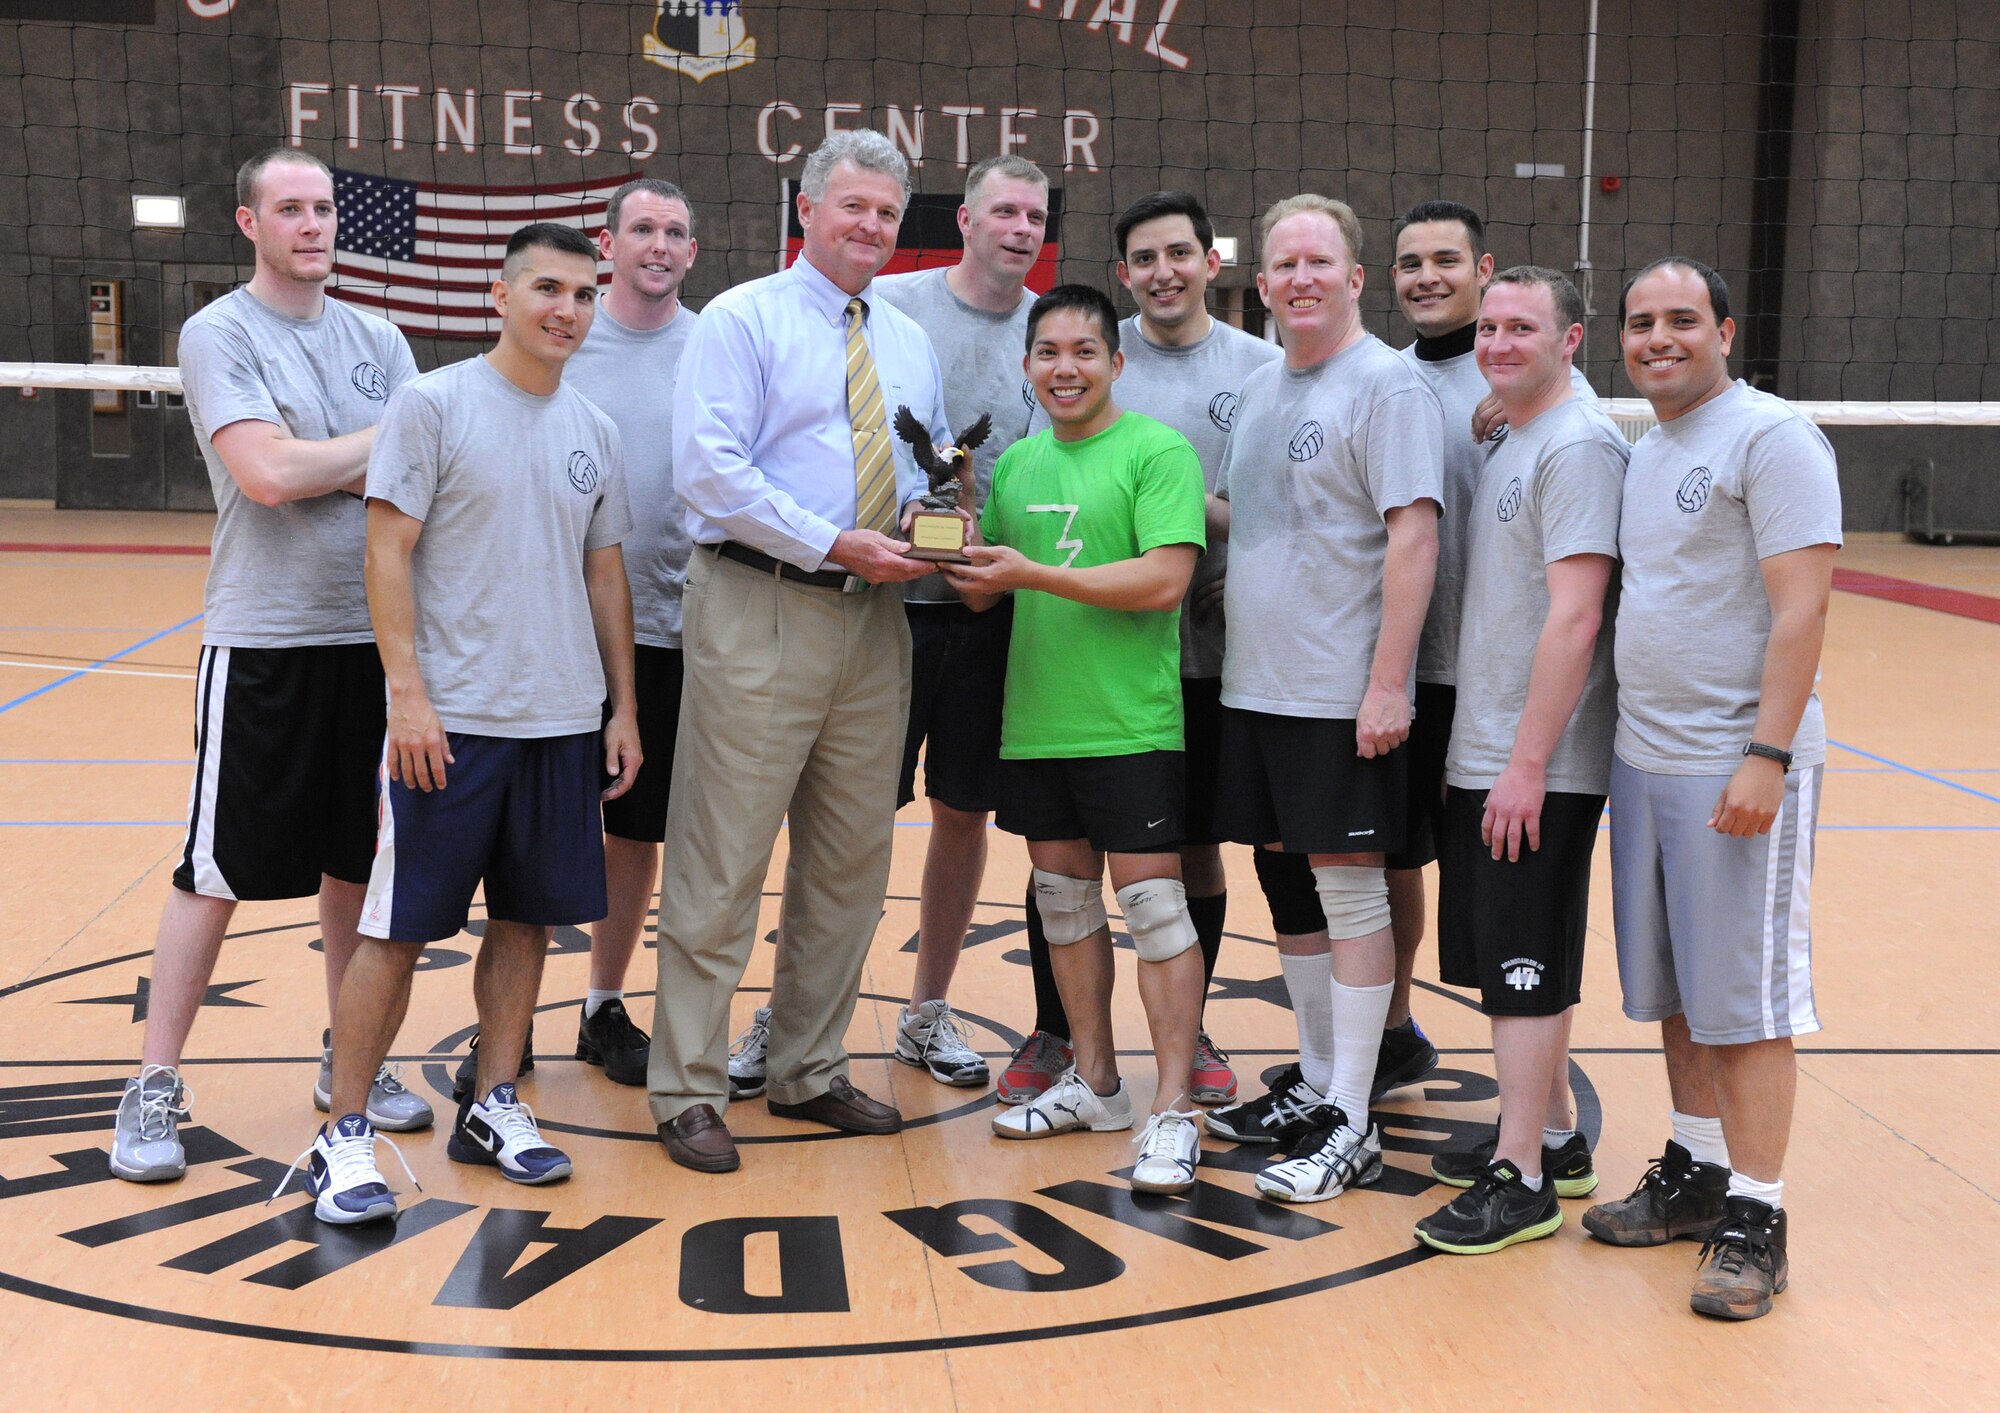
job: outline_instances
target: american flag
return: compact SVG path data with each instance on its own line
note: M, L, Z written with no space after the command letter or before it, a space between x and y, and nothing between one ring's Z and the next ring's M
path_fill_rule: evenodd
M508 238L521 226L539 220L575 226L594 238L603 226L610 193L636 173L556 185L486 187L420 182L335 170L335 191L339 220L332 285L343 301L374 310L410 334L453 339L490 339L498 335L499 321L492 311L491 286L499 274ZM600 283L608 279L609 263L600 262Z

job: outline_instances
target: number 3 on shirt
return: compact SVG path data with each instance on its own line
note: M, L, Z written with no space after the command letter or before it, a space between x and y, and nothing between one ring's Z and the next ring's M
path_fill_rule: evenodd
M1085 546L1081 538L1073 539L1068 536L1080 507L1074 504L1032 504L1024 507L1025 513L1063 513L1066 517L1064 527L1054 546L1058 550L1067 550L1068 554L1056 567L1066 568L1071 566Z

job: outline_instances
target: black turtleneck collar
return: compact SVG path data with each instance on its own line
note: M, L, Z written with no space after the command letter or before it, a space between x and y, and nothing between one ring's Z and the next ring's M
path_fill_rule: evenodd
M1428 362L1443 361L1471 352L1474 346L1477 325L1475 321L1453 332L1436 337L1419 336L1415 343L1415 355L1419 360Z

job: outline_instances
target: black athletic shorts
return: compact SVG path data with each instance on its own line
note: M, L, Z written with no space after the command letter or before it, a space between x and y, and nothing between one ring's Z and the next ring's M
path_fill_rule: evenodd
M915 775L921 754L927 796L966 813L990 812L997 807L1003 697L1013 616L1011 597L980 614L959 603L906 603L912 643L912 683L904 755L898 790L898 808L915 799Z
M1184 832L1184 758L1181 752L1158 751L1116 756L1001 761L997 825L1031 841L1084 839L1103 853L1155 853L1178 848Z
M1402 849L1389 855L1385 865L1391 869L1419 869L1437 859L1444 806L1443 801L1445 763L1453 724L1456 694L1454 685L1419 682L1415 689L1415 713L1405 749L1409 759L1406 774L1407 797L1405 842Z
M1287 851L1305 854L1395 853L1405 847L1407 745L1367 760L1356 755L1355 721L1281 716L1221 707L1221 763L1213 823L1223 839L1254 845L1280 843Z
M1220 760L1220 678L1181 678L1184 713L1186 830L1183 845L1213 845L1223 841L1212 826Z
M638 724L643 764L631 788L621 797L602 803L603 832L632 841L657 843L664 840L684 675L682 649L636 644L635 649L635 689Z
M317 895L323 874L348 883L366 883L375 850L378 771L381 765L386 716L385 678L374 643L272 648L203 646L197 674L196 764L183 854L172 883L184 892L240 900L289 899Z
M1480 835L1487 791L1452 788L1448 793L1440 845L1439 946L1441 978L1449 985L1479 989L1485 1015L1552 1016L1579 1002L1593 857L1605 796L1550 792L1545 798L1540 824L1541 848L1531 852L1524 843L1519 861L1495 860Z

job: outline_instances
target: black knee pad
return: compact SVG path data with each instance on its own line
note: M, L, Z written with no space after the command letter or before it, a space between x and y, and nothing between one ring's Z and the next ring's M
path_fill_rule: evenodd
M1326 920L1319 901L1316 882L1307 855L1280 852L1262 848L1253 850L1255 871L1277 932L1298 935L1315 933L1325 928Z

